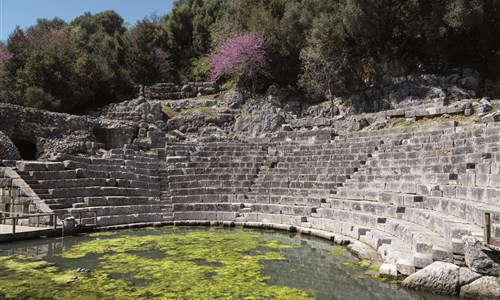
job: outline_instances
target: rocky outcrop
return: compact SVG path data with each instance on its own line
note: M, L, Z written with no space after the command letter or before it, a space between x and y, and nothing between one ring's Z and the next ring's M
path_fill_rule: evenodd
M243 106L243 112L236 118L234 126L232 130L235 133L241 136L254 137L260 137L273 132L278 131L285 122L285 119L281 107L281 103L272 96L269 96L268 99L252 99L247 101Z
M36 146L37 157L43 159L50 157L54 153L63 153L74 154L78 153L89 154L95 153L99 148L108 148L121 147L125 144L130 144L136 135L137 128L132 122L124 120L111 120L104 118L96 118L88 116L78 116L61 113L50 112L38 109L30 108L9 104L0 104L0 128L10 139L24 143L29 143Z

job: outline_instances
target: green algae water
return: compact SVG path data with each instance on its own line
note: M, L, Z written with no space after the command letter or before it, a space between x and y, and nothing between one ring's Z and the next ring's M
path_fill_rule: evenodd
M367 267L344 249L323 240L289 233L231 228L165 227L95 233L80 236L21 242L0 245L0 299L255 299L448 299L452 298L406 291L393 282L385 282L365 275Z

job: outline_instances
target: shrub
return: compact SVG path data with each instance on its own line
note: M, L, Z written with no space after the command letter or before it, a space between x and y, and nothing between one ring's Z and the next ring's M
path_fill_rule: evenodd
M251 33L237 36L228 40L218 47L215 50L208 58L211 68L210 77L212 81L217 81L223 78L235 80L239 86L246 86L255 82L263 77L269 77L267 56L265 48L265 42L263 34L259 33Z

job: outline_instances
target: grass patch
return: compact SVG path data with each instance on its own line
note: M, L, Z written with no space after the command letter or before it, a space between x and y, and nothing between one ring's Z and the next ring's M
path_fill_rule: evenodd
M116 235L118 233L115 231L106 231L102 232L96 232L87 234L88 237L103 237Z
M213 117L217 115L217 109L213 107L205 106L186 109L182 110L179 112L166 105L162 105L162 112L166 115L171 119L180 116L178 115L185 114L190 115L196 113L200 113L208 117Z
M211 117L215 116L217 114L217 110L215 108L211 107L195 107L197 108L193 108L182 110L181 113L189 114L200 113L206 116Z
M170 107L166 105L162 105L162 111L167 117L171 119L171 118L175 118L179 114L178 112L174 110Z
M462 114L455 114L447 117L442 116L430 117L426 117L419 119L415 121L407 121L407 119L403 117L389 119L389 121L393 122L394 126L390 128L398 129L399 128L409 128L418 126L422 126L429 125L435 123L441 123L453 121L457 122L459 126L467 125L473 123L474 118L469 116L469 117Z

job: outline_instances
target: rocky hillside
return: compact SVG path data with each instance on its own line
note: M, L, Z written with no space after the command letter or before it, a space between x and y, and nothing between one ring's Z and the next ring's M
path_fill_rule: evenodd
M48 158L52 153L91 154L108 149L130 145L135 148L145 150L162 147L168 142L191 141L236 141L279 140L283 131L307 132L320 130L330 137L351 132L374 130L399 126L409 126L426 122L454 120L463 124L498 121L500 101L486 97L478 98L484 91L478 74L466 69L461 75L442 76L425 75L386 78L385 85L343 98L333 98L324 102L311 102L292 89L272 87L264 94L251 96L234 90L218 92L214 87L209 92L185 94L190 98L172 100L168 98L170 94L162 94L159 87L155 93L146 94L153 99L139 98L106 106L93 116L75 116L4 104L0 108L0 127L18 148L31 148L38 158ZM11 149L13 145L3 141L4 149ZM34 154L20 153L26 158L34 158ZM1 153L15 153L11 150Z

